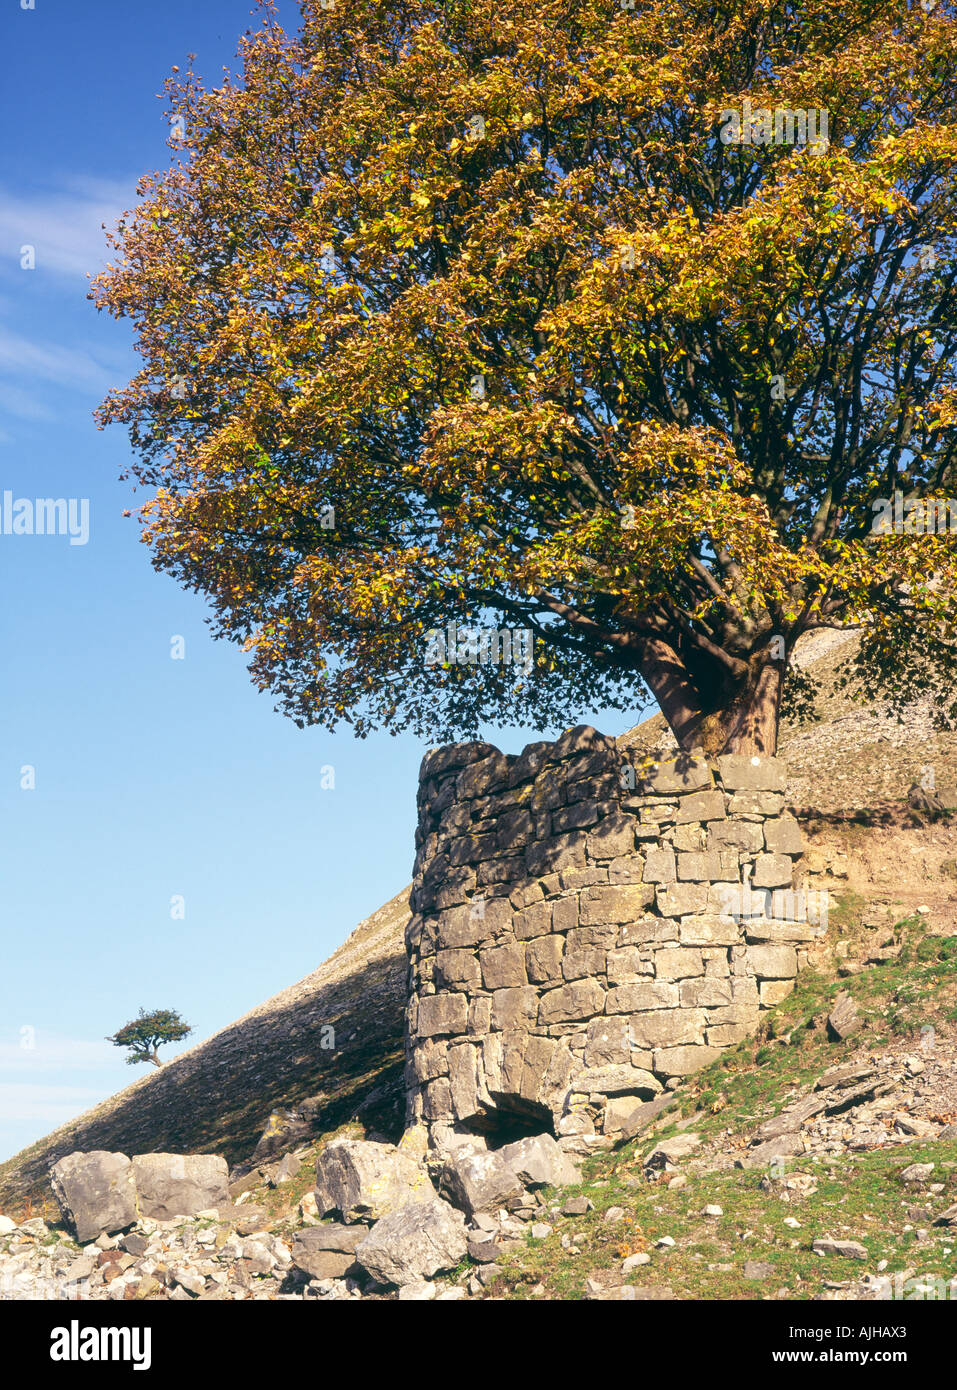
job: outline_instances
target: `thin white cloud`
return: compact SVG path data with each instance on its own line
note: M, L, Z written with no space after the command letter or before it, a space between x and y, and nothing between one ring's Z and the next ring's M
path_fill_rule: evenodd
M135 204L135 182L100 180L73 176L56 189L32 192L16 192L0 187L0 244L8 251L3 260L19 274L49 272L74 278L83 278L102 269L110 255L101 223L112 228L124 211ZM36 266L33 272L20 270L21 249L24 245L35 248Z
M76 1039L53 1034L26 1024L18 1030L16 1039L0 1041L0 1075L19 1074L36 1074L47 1069L62 1071L75 1069L90 1070L113 1066L119 1057L117 1049L104 1039Z
M89 1109L110 1094L108 1087L94 1088L50 1085L42 1086L13 1083L0 1083L0 1115L4 1126L27 1122L39 1122L50 1128L54 1128Z
M0 329L0 371L7 375L35 381L40 380L52 382L60 386L99 391L107 389L115 375L98 362L86 347L68 347L31 340L23 336Z

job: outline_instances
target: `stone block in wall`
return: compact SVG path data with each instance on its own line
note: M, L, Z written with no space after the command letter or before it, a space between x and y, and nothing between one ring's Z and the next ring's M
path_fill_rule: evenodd
M746 948L745 970L759 979L793 979L797 973L797 956L793 946L785 944L751 945Z
M706 1040L709 1046L723 1048L735 1045L743 1041L753 1033L755 1025L751 1022L747 1024L734 1023L710 1025L706 1032Z
M438 926L437 943L440 949L453 949L474 946L490 939L494 934L511 926L513 914L508 898L481 899L474 907L469 904L456 906L443 913Z
M596 824L602 816L606 816L616 809L615 804L610 801L600 802L596 800L582 800L571 805L560 808L552 812L552 826L554 835L563 834L570 831L586 829Z
M586 844L588 856L593 859L606 859L610 860L635 852L634 818L630 816L616 811L605 816L588 836Z
M672 919L647 915L622 924L618 932L617 943L619 947L671 941L678 942L678 923Z
M567 834L554 836L529 846L525 854L526 869L530 876L538 876L564 868L585 866L585 835L579 831Z
M513 761L508 776L508 784L510 788L518 788L521 784L534 778L541 769L551 748L551 744L547 741L537 741L527 745Z
M480 995L473 998L469 1003L468 1025L467 1032L471 1035L483 1035L489 1032L491 1025L491 1012L492 1002L489 997Z
M516 1095L520 1093L521 1084L525 1061L525 1054L530 1034L521 1028L514 1028L503 1032L502 1075L502 1086L505 1093Z
M460 773L456 783L456 794L459 800L466 800L483 796L506 786L510 769L510 758L495 751L486 758L473 762Z
M679 941L682 946L731 946L741 942L741 929L738 923L732 918L718 914L702 914L682 918L679 927Z
M780 855L800 855L803 851L803 841L799 823L793 816L786 815L766 820L764 826L765 844L769 852Z
M614 1064L601 1067L589 1068L574 1075L571 1082L574 1092L587 1094L596 1093L604 1096L635 1095L643 1099L650 1099L662 1092L661 1083L648 1071L635 1068L627 1064Z
M678 826L694 822L710 822L724 819L726 815L724 794L716 789L712 791L697 792L682 798L677 807L676 822Z
M486 949L480 953L481 974L486 990L493 991L527 985L528 981L525 968L525 945L517 940L499 946Z
M728 805L729 815L755 815L763 817L779 815L786 801L783 793L742 790L733 794Z
M610 950L606 954L606 971L609 984L628 982L634 982L636 977L648 973L644 967L644 962L637 946L633 945Z
M718 824L711 824L708 828L708 848L719 850L732 847L750 853L760 852L764 847L763 829L760 823L730 819Z
M531 904L513 917L512 924L514 935L517 940L527 940L545 935L552 931L553 904L549 902L540 902Z
M478 1047L468 1043L459 1043L448 1048L450 1099L455 1118L461 1122L467 1122L479 1115L491 1104L491 1097L486 1095L486 1100L483 1104L484 1078L480 1068Z
M616 755L616 744L614 739L602 734L591 726L581 725L569 729L553 744L547 755L547 760L552 763L563 762L584 753L597 753L612 757Z
M784 793L786 789L786 770L782 762L773 757L762 757L744 754L730 754L717 757L719 775L724 787L731 791L746 790Z
M791 886L793 875L793 864L789 857L783 854L759 853L756 857L752 882L754 889L779 888Z
M664 887L659 887L656 896L658 910L664 917L679 916L694 913L703 913L706 909L708 901L708 886L696 883L677 883Z
M630 1015L660 1009L676 1009L680 1003L678 984L657 979L622 984L609 990L605 1000L605 1010L608 1015L623 1014Z
M534 1035L530 1035L525 1049L519 1094L525 1100L536 1102L547 1092L546 1080L553 1056L559 1044L548 1038Z
M474 865L483 860L489 859L496 853L496 837L490 834L480 835L466 834L453 841L449 853L449 859L452 866Z
M628 1017L620 1016L601 1016L590 1021L587 1027L584 1054L584 1061L587 1068L618 1063L628 1063L631 1055L632 1044Z
M521 883L514 888L509 897L509 901L517 913L534 902L541 902L544 896L540 883L536 881L531 883Z
M538 1012L538 1023L546 1024L590 1019L604 1010L605 992L596 980L588 979L573 982L542 994Z
M597 886L585 890L581 896L579 906L580 919L583 924L622 923L641 917L654 900L654 887L643 885L619 885Z
M455 769L461 768L494 754L502 756L493 745L479 741L473 741L443 746L429 751L424 757L420 766L419 778L420 784Z
M705 965L705 971L706 977L716 979L727 978L731 974L727 949L717 948L702 948L702 955Z
M641 854L632 851L631 853L612 860L607 869L607 881L612 884L622 884L639 883L644 880L644 860Z
M679 881L692 881L696 882L721 879L725 877L719 852L715 850L703 852L685 852L678 855L677 864L677 877ZM737 877L736 871L733 876Z
M444 993L434 995L422 996L418 1001L417 1036L424 1037L446 1035L463 1034L467 1031L468 1017L468 1005L465 996L460 993Z
M532 986L507 987L496 991L492 994L492 1027L497 1030L506 1031L529 1026L535 1022L538 1013L539 1001L539 991Z
M473 952L466 949L439 950L435 956L435 983L439 989L470 990L481 986L482 972Z
M563 869L558 876L560 888L564 891L577 893L584 888L609 882L609 870L602 865L593 863L583 868L577 868Z
M578 950L568 950L563 958L562 969L563 977L567 982L605 974L606 951L602 946L590 945Z
M751 918L743 923L746 940L750 943L777 942L805 943L820 936L819 928L815 924L802 921L780 920L771 920L763 918Z
M713 1008L733 1005L733 996L730 978L697 977L683 980L680 984L680 1003L681 1007L706 1008Z
M549 1104L554 1113L559 1113L564 1107L564 1100L570 1080L580 1065L578 1060L571 1051L565 1041L557 1043L551 1058L540 1095L542 1101Z
M678 980L704 974L704 963L700 949L687 946L661 947L655 954L656 979Z
M426 1082L448 1074L448 1043L444 1039L438 1042L430 1038L421 1041L415 1048L413 1058L413 1069L420 1082Z
M577 896L565 897L553 903L552 922L553 932L566 934L578 927L579 921L579 900Z
M513 883L517 877L523 876L524 868L524 858L517 857L498 858L481 862L477 867L477 885L479 889L483 890L495 885L505 884L509 885Z
M704 850L706 846L706 831L700 823L684 823L676 825L673 832L672 846L674 851L689 852L699 852Z
M709 1027L728 1024L743 1025L752 1030L756 1026L760 1007L757 986L755 986L754 1001L734 1001L730 1004L717 1006L708 1010L707 1021Z
M668 1077L677 1077L690 1075L718 1059L722 1054L722 1050L713 1046L697 1045L684 1045L675 1047L657 1049L654 1053L654 1070L656 1074Z
M560 784L556 784L555 779L547 774L537 780L532 789L528 803L531 812L536 816L541 816L561 806L564 790Z
M613 772L599 772L584 776L579 780L567 783L565 789L565 803L570 806L576 802L593 799L606 802L614 802L618 789L618 780Z
M643 824L636 821L634 830L636 842L642 843L646 843L650 846L656 846L660 842L662 833L660 827L654 824Z
M432 1121L447 1121L451 1113L451 1094L447 1077L440 1077L427 1083L423 1090L423 1100L422 1111L424 1119Z
M501 816L495 836L497 850L507 850L512 847L525 846L533 832L534 823L531 813L523 808Z
M782 1003L794 990L794 981L789 979L784 980L761 980L760 985L760 1003L762 1008L772 1007Z
M632 1037L638 1046L655 1050L665 1048L704 1043L707 1014L703 1009L675 1008L633 1016L631 1022Z
M715 785L707 758L681 754L637 771L636 790L643 795L669 795L695 792Z
M562 962L566 939L561 935L554 934L537 937L529 941L526 947L526 968L529 980L533 983L540 984L553 982L557 984L563 981Z
M645 860L643 878L646 883L667 885L675 883L677 876L677 865L674 851L669 844L655 849L648 850L645 855Z
M429 910L439 912L466 902L477 886L477 879L474 869L469 869L466 874L459 871L461 877L450 873L446 882L431 893L429 901Z

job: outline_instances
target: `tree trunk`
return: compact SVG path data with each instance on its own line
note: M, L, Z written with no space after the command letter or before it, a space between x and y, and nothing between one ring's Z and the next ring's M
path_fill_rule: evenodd
M663 640L655 640L645 644L641 672L683 751L702 751L709 754L738 753L766 756L776 755L785 661L771 659L764 648L749 659L744 678L731 684L727 671L715 665L692 676L675 650Z
M737 753L765 756L775 756L777 749L781 696L783 684L783 662L767 660L763 653L749 663L748 675L743 685L726 706L705 716L698 731L698 739L705 752L714 754Z

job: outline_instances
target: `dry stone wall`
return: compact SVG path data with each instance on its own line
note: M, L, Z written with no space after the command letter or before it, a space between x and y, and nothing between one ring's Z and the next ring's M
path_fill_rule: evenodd
M418 801L417 853L407 940L410 968L407 1044L408 1123L425 1123L441 1141L452 1133L506 1129L510 1122L554 1130L567 1148L580 1152L609 1141L635 1107L713 1059L754 1030L761 1011L785 998L821 929L788 896L801 846L799 826L784 810L785 768L774 758L690 756L636 766L610 737L580 726L553 743L534 743L514 757L478 741L439 748L422 760Z

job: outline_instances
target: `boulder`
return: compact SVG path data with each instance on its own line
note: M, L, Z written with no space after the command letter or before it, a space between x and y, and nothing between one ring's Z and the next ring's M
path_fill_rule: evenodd
M417 1194L424 1194L428 1186L428 1178L413 1158L393 1145L363 1140L342 1139L330 1142L318 1157L316 1169L317 1182L315 1194L320 1214L338 1210L346 1222L375 1221L406 1203Z
M843 1041L853 1034L860 1028L862 1023L855 1001L846 993L840 993L835 1000L834 1007L827 1017L827 1025L830 1036L837 1041Z
M543 1133L527 1137L507 1145L497 1151L497 1156L514 1174L520 1184L526 1188L549 1185L556 1187L578 1183L580 1176L576 1166L551 1135Z
M523 1185L515 1170L502 1155L504 1150L479 1153L467 1152L451 1155L442 1168L440 1179L440 1189L454 1205L470 1216L476 1213L496 1210L523 1193Z
M371 1232L358 1245L355 1252L357 1263L380 1283L403 1287L430 1278L438 1272L452 1268L465 1257L468 1246L464 1216L433 1194L421 1200L408 1202L377 1221Z
M301 1229L295 1233L292 1250L292 1263L301 1270L317 1279L340 1278L353 1271L356 1265L355 1252L357 1245L366 1238L367 1231L364 1226L357 1225L349 1226L337 1223Z
M648 1171L659 1171L671 1166L694 1151L702 1142L700 1134L687 1132L675 1136L656 1145L644 1159L643 1167Z
M132 1163L139 1215L164 1220L179 1216L190 1216L211 1208L229 1205L227 1161L222 1156L203 1154L181 1155L165 1153L154 1153L134 1156Z
M65 1220L71 1227L79 1244L89 1242L105 1231L116 1232L132 1225L137 1219L136 1196L132 1163L126 1155L104 1151L94 1151L87 1153L75 1152L58 1161L51 1171L51 1183L55 1197Z

